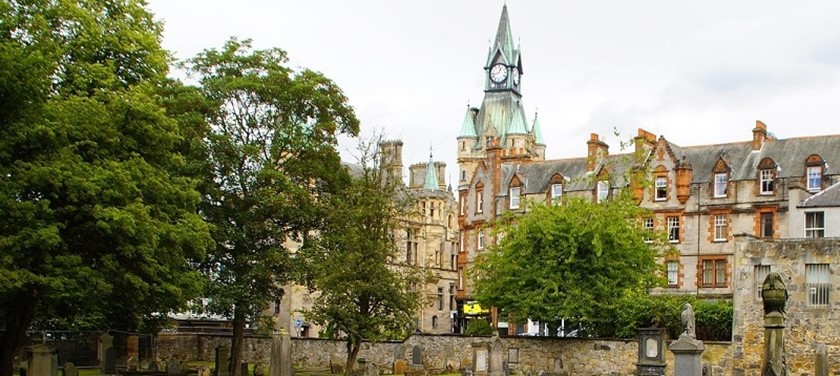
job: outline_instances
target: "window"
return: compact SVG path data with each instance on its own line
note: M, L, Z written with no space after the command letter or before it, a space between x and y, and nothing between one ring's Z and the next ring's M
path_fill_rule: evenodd
M774 171L771 169L764 169L759 172L760 178L760 194L766 195L774 193Z
M433 329L437 329L438 325L438 317L436 316L432 316L431 321L432 330Z
M475 212L479 214L484 212L483 211L483 206L484 202L483 197L483 192L483 190L476 191L476 208Z
M432 219L434 219L435 210L435 206L434 202L431 202L430 205L430 210L429 214Z
M726 173L716 173L714 176L714 197L718 198L727 196L727 187L728 179Z
M643 228L645 232L645 242L650 244L653 240L654 226L654 219L652 218L644 218L643 221Z
M765 238L772 238L774 234L774 213L770 212L771 213L765 212L760 214L760 237Z
M520 187L511 187L510 189L509 204L510 209L518 209L520 206L520 191L521 191Z
M727 241L728 235L728 220L727 215L723 214L714 215L714 241Z
M449 288L449 310L452 311L456 310L457 308L455 289L455 285L450 283Z
M707 259L701 261L702 273L702 286L707 287L726 287L726 259Z
M654 196L655 201L662 201L667 200L667 177L661 176L655 178L655 198Z
M466 181L466 170L461 170L460 181Z
M410 230L406 230L406 264L411 265L416 264L418 242L415 236L414 231Z
M805 238L821 238L825 236L824 231L825 231L824 224L824 212L805 212Z
M770 273L771 269L770 265L754 265L754 281L756 296L757 301L762 301L761 292L762 285L766 276Z
M808 306L817 307L829 305L830 280L829 279L830 272L828 264L806 264L806 290Z
M601 202L607 199L607 198L609 194L609 188L610 190L609 181L607 180L600 180L597 184L597 202Z
M668 285L671 287L677 287L679 282L679 261L669 261L666 263L667 271L667 275Z
M484 233L483 231L479 231L477 235L477 247L479 250L483 250L484 248Z
M822 166L808 166L807 169L807 189L810 191L818 191L821 189L822 177Z
M444 308L444 290L442 287L438 287L437 290L437 309L439 310L443 310Z
M463 196L461 197L460 198L460 215L465 215L466 213L466 209L467 205L466 198L467 197Z
M562 199L563 188L562 184L552 184L551 187L551 197L552 203L556 204L560 204Z
M673 243L679 243L680 239L679 232L679 217L675 216L666 217L666 222L668 234L668 240Z
M458 288L459 290L463 290L464 288L464 269L460 267L458 269Z

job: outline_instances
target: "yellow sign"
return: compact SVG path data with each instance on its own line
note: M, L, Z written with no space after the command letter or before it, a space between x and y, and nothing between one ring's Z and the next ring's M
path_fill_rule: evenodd
M466 302L463 307L463 313L466 315L480 315L489 313L489 309L484 309L476 302Z

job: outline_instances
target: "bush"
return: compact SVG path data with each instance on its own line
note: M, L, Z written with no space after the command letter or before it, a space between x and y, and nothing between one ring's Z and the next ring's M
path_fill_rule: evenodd
M467 327L465 330L465 334L472 335L489 335L493 334L493 329L488 320L481 318L477 318L468 321Z
M694 310L696 322L696 334L698 339L716 341L730 341L732 324L732 302L727 300L704 300L691 296L678 296L672 295L654 296L644 293L626 294L614 305L612 315L614 321L591 324L591 331L593 335L605 337L631 338L637 336L636 329L643 327L656 327L665 328L670 338L677 338L682 332L681 314L685 303L691 303Z

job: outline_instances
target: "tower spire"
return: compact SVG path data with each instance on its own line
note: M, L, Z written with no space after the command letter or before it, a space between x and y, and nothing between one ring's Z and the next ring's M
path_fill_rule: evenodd
M495 38L491 47L491 59L496 50L501 51L510 66L517 63L516 59L517 51L513 38L506 3L503 7L498 26Z
M430 150L429 161L427 165L423 188L430 190L439 190L439 184L437 176L437 173L433 159L432 148L430 144Z

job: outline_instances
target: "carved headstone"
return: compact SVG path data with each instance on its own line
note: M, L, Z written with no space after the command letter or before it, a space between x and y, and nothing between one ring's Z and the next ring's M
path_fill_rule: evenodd
M72 362L66 362L63 367L63 376L79 376L79 372L75 366Z
M174 376L181 375L182 373L181 366L181 362L177 359L171 359L167 361L166 370L168 376Z
M30 376L55 376L55 371L57 367L56 359L53 355L54 349L50 346L43 344L37 344L27 348L27 352L29 356L26 374Z
M99 337L99 351L100 369L103 374L116 374L116 358L113 347L113 337L106 332Z
M216 347L215 360L215 368L216 376L228 376L228 364L230 356L230 352L228 347L220 345L221 346Z

